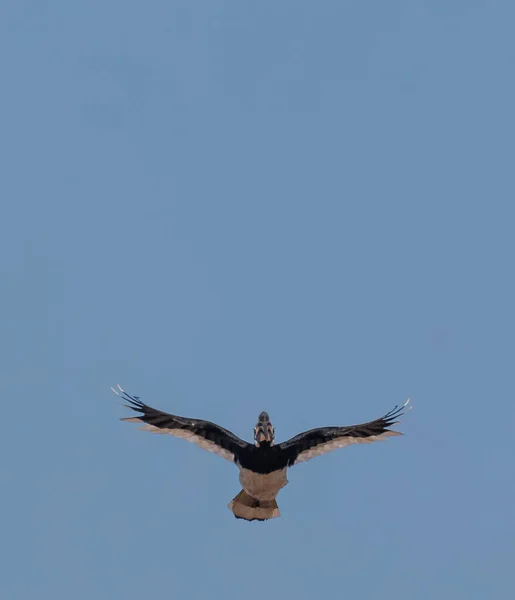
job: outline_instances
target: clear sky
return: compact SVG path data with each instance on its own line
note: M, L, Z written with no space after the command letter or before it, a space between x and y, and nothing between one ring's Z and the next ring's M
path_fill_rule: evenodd
M515 337L514 37L515 3L507 1L252 1L3 0L0 4L1 381L2 385L0 597L7 600L218 599L312 598L478 599L511 597L515 589L514 381ZM406 435L383 443L348 448L295 467L278 499L282 517L264 524L237 521L225 506L240 489L235 466L177 438L150 435L118 420L128 414L108 388L117 382L155 407L177 414L213 420L250 440L259 411L268 410L280 441L311 427L352 424L377 418L411 395L415 407L399 427Z

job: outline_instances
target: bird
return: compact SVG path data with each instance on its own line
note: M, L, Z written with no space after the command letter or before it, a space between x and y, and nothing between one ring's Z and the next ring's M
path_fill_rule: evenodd
M276 497L280 490L288 484L287 471L292 466L354 443L371 443L404 434L389 429L406 410L411 409L409 398L402 406L396 406L383 416L375 420L357 425L315 428L301 433L282 443L275 443L275 431L267 412L261 412L254 428L254 443L248 443L230 431L210 421L177 416L153 408L142 402L139 396L132 396L118 385L112 391L128 403L123 406L141 414L136 417L121 418L126 422L145 424L139 429L159 434L167 434L184 439L235 464L239 470L239 479L242 489L227 506L237 519L249 521L266 521L280 516Z

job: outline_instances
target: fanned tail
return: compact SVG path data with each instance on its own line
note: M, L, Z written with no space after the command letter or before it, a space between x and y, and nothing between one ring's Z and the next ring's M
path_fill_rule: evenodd
M276 500L261 501L254 498L249 495L242 489L236 497L228 504L228 508L233 512L236 518L243 519L249 521L257 520L262 521L278 517L280 514Z

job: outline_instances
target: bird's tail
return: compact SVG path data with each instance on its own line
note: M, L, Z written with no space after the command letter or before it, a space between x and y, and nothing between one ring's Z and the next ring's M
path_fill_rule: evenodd
M249 521L257 520L262 521L269 519L275 518L280 516L280 514L276 500L261 501L254 498L249 495L242 489L237 496L228 504L228 508L233 512L236 518L243 519Z

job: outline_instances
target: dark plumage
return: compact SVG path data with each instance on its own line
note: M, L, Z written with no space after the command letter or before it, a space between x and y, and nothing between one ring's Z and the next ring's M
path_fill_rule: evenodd
M323 427L303 432L284 442L274 444L274 429L266 412L260 414L254 432L254 444L248 443L229 431L212 422L169 414L146 405L136 396L130 396L119 385L117 390L111 388L127 402L125 406L140 414L136 417L121 420L145 423L142 429L157 433L169 434L186 439L237 464L240 470L240 479L243 489L229 505L236 517L248 520L264 520L280 516L275 498L280 489L287 484L286 474L287 468L317 456L354 443L368 443L403 434L389 429L403 413L409 402L400 407L396 407L379 419L358 425L339 427Z

